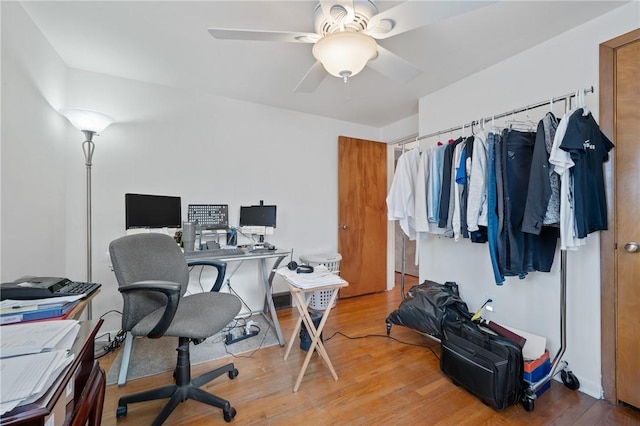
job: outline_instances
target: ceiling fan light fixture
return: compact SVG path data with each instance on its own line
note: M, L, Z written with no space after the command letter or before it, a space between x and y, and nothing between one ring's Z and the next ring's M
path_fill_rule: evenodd
M334 76L342 78L346 77L351 77L357 74L366 66L367 62L375 56L377 52L377 43L373 38L361 32L345 31L341 31L326 35L315 43L312 50L314 57L321 62L327 72Z

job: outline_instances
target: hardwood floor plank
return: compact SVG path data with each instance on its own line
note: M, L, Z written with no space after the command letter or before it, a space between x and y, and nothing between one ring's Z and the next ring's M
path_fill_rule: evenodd
M291 391L306 353L295 342L288 360L283 360L285 348L278 346L260 349L250 357L232 357L193 366L193 377L228 362L233 362L240 373L234 381L223 376L205 386L206 390L229 400L238 413L233 423L240 425L405 425L419 424L440 425L509 425L526 423L528 425L640 425L640 413L630 408L615 406L568 389L560 383L553 382L550 390L536 400L534 412L526 412L521 405L514 405L501 412L495 411L446 378L439 370L440 343L409 328L393 325L390 338L386 337L385 319L402 301L398 287L393 291L351 298L340 298L331 313L323 333L326 349L338 375L336 382L319 356L313 356L297 393ZM107 386L102 422L106 426L116 425L115 410L120 396L172 382L171 372L129 381L124 387ZM188 401L179 405L165 425L225 425L221 411L194 401ZM128 415L116 421L119 426L149 424L163 407L166 400L128 405ZM295 309L287 308L277 311L285 337L289 339L297 318ZM104 369L108 369L116 354L99 359ZM405 290L417 283L417 278L407 277Z

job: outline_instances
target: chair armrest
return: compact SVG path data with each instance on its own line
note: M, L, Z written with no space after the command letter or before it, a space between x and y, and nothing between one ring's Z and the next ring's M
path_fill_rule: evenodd
M219 292L222 286L226 272L227 263L226 262L211 260L193 260L188 262L188 266L211 266L217 269L217 275L216 280L211 290L213 292Z
M119 287L118 290L122 293L129 293L135 291L154 291L163 293L167 298L167 304L160 320L147 336L150 338L158 338L163 336L171 323L176 313L180 297L181 286L177 283L168 281L160 281L150 280L148 281L141 281Z

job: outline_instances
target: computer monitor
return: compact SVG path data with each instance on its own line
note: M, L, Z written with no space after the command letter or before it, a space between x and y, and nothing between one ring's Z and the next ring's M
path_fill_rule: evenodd
M276 205L254 205L252 206L241 206L239 224L242 227L263 227L276 228Z
M216 204L188 204L188 222L197 222L198 227L201 229L228 229L228 205Z
M177 196L170 196L139 194L126 193L125 196L125 215L126 229L141 228L180 228L182 224L181 211L181 198Z

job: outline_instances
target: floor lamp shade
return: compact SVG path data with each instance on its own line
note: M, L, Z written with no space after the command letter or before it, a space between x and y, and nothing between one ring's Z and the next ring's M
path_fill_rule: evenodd
M100 133L111 124L113 123L114 119L107 115L96 111L70 108L63 108L58 111L63 115L78 129L82 131L88 131L96 133Z

